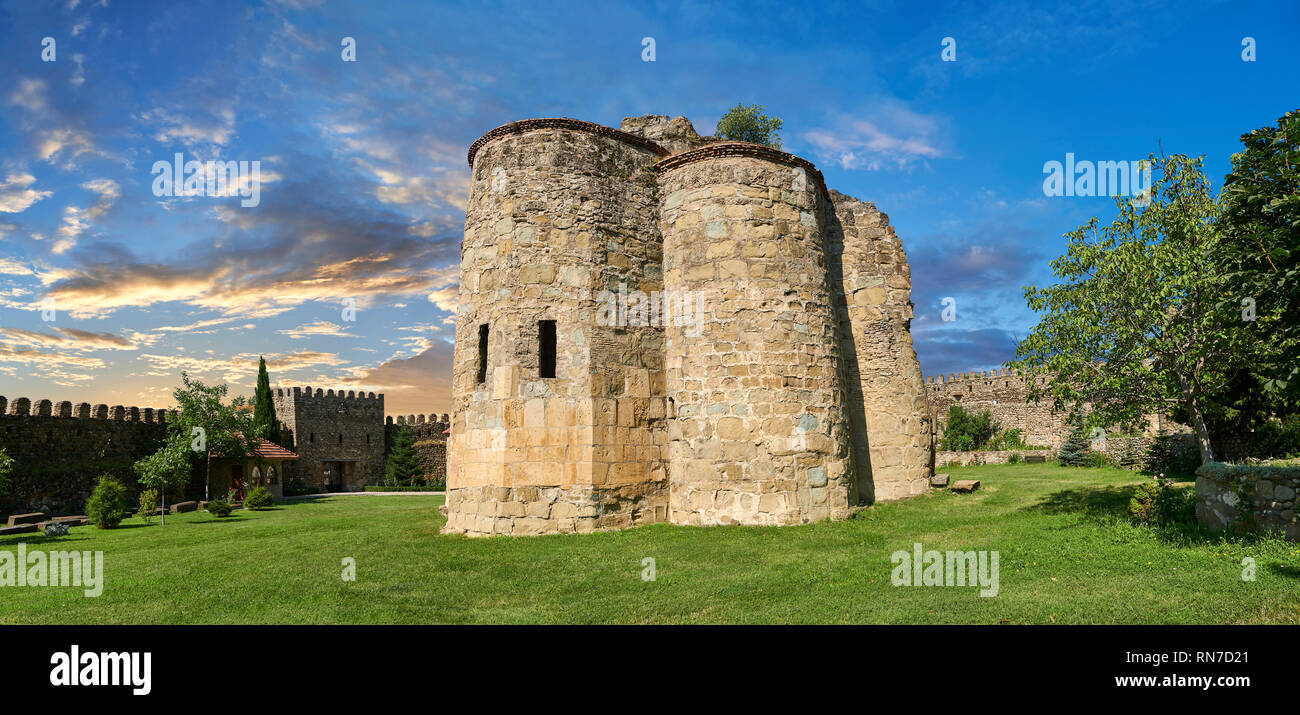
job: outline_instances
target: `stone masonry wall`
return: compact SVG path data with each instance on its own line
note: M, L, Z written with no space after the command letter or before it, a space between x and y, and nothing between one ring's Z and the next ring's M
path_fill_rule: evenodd
M1196 471L1196 515L1198 520L1212 530L1259 533L1280 532L1289 540L1300 541L1300 524L1297 520L1296 497L1300 489L1300 467L1226 465L1219 462L1203 465Z
M450 426L449 414L444 413L440 415L430 413L426 422L425 415L416 415L398 416L395 422L392 416L387 417L385 428L386 438L386 453L390 452L396 432L403 427L410 427L415 438L415 446L423 473L422 478L425 484L445 484L446 476L446 455L447 431Z
M288 463L286 478L297 479L309 488L326 489L328 485L325 470L326 463L343 462L344 466L339 486L347 491L359 491L367 484L378 483L384 473L385 457L385 443L383 395L296 387L274 389L272 397L277 417L282 425L285 447L298 454L298 460Z
M659 192L650 166L665 151L642 137L575 120L550 119L519 122L491 131L471 147L472 182L462 249L460 293L453 371L453 420L448 446L447 532L474 535L592 531L666 519L667 505L662 330L652 326L600 325L597 300L602 290L657 291L661 285L661 243L654 217ZM542 377L539 370L539 324L543 319L556 321L556 377ZM486 375L479 382L479 327L488 328Z
M135 461L155 451L164 436L167 411L149 408L80 404L18 398L11 402L0 396L0 446L16 461L10 493L0 498L0 513L39 511L57 514L80 513L99 476L104 473L112 474L126 485L129 499L134 499L138 491L137 479L132 467Z
M909 330L912 316L910 269L903 248L887 217L872 205L832 190L826 227L832 284L836 287L846 402L860 474L859 497L862 502L885 501L909 497L928 491L931 472L932 419L922 375Z
M823 227L823 191L819 177L811 177L806 163L782 152L750 145L717 144L673 157L661 165L665 285L669 293L698 298L703 310L692 324L667 326L667 389L677 417L670 424L670 513L675 524L788 524L844 517L858 504L857 484L849 464L849 436L845 419L836 314L833 307Z
M1026 402L1029 388L1025 377L1005 368L988 372L975 372L929 378L925 385L928 391L930 408L935 419L935 444L941 441L950 405L959 404L969 412L990 411L1003 429L1021 429L1026 443L1057 449L1068 436L1067 414L1053 411L1050 399L1037 402Z

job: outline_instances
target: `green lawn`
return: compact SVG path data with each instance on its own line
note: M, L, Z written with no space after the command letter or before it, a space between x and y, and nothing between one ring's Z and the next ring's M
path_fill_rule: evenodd
M1114 469L1066 469L1051 465L1003 465L948 469L954 478L979 478L984 485L974 496L941 493L867 510L851 521L779 528L654 526L592 535L478 539L438 536L440 496L355 496L291 503L266 512L238 511L223 521L201 512L169 517L166 528L131 519L113 531L81 526L57 541L33 534L0 538L0 550L13 550L24 540L30 548L105 551L104 595L86 599L77 588L0 588L1 623L775 623L1300 623L1300 545L1277 540L1223 539L1202 534L1166 534L1129 524L1124 511L1137 475ZM915 540L928 549L997 550L1000 554L1000 594L982 599L975 588L893 587L891 553L910 549ZM1257 581L1243 583L1241 560L1248 555L1257 561ZM341 580L343 557L356 559L357 581ZM642 581L642 558L656 559L657 581Z

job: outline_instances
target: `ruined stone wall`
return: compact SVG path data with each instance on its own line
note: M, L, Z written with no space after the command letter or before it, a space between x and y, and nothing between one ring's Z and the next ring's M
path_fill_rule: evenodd
M691 324L667 326L667 392L677 417L670 423L671 517L676 524L789 524L846 516L858 504L857 483L850 468L849 443L839 366L840 346L829 278L823 217L824 188L807 161L758 145L722 143L680 154L660 164L665 287L687 300L696 295L702 311Z
M931 472L932 421L928 398L909 329L912 316L910 269L905 252L887 217L873 205L831 190L826 221L832 286L835 286L847 411L854 437L855 463L859 465L859 494L862 502L885 501L909 497L928 491Z
M16 463L11 479L12 487L9 493L0 497L0 513L39 511L56 514L81 513L99 475L110 473L125 484L129 500L138 494L137 478L132 467L135 461L156 451L164 436L167 411L150 408L81 404L17 398L12 403L0 396L0 445Z
M475 535L588 531L662 520L666 517L666 488L662 328L599 324L597 299L601 289L659 291L661 242L654 218L658 194L651 165L665 151L644 138L576 120L549 119L520 121L491 131L470 148L472 179L461 258L460 294L453 368L453 419L449 442L447 532ZM556 322L556 377L540 376L538 323L544 319ZM479 381L479 329L488 325L487 365L483 381Z
M324 469L327 462L344 462L340 485L345 490L356 491L383 478L385 461L384 395L372 393L362 393L294 387L275 389L272 395L277 417L281 423L286 448L297 453L299 459L286 470L290 479L296 479L309 488L324 489L328 487Z
M1002 429L1021 429L1026 443L1057 449L1069 435L1066 413L1054 411L1049 398L1038 402L1027 402L1030 385L1025 381L1029 378L1004 368L996 371L949 374L947 378L931 376L925 384L929 395L930 408L935 420L935 444L940 444L950 405L959 404L969 412L977 413L990 410ZM1048 378L1038 377L1041 382L1045 383Z
M453 414L447 446L447 532L473 535L590 531L664 520L693 524L790 524L845 516L864 503L922 493L932 469L931 416L910 336L910 275L900 242L876 208L837 193L834 206L816 167L803 159L763 146L699 137L686 119L649 116L624 120L623 131L569 119L525 120L491 130L470 148L472 177L461 256L460 294L453 365ZM556 375L542 376L539 359L539 320L556 324ZM480 366L480 333L484 327L488 338ZM608 296L619 296L614 310L606 310Z
M1229 531L1241 533L1257 533L1278 532L1291 541L1300 541L1300 523L1297 519L1296 498L1300 488L1300 466L1259 466L1229 465L1215 462L1204 465L1197 469L1195 486L1196 500L1195 512L1198 520L1214 531Z

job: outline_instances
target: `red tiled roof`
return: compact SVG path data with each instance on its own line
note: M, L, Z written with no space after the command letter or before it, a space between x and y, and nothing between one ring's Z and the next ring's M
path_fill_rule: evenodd
M270 459L296 459L299 457L295 453L266 440L258 440L253 450L253 456Z

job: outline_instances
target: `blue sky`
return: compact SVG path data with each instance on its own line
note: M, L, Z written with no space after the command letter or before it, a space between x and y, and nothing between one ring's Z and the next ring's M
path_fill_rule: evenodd
M757 103L784 119L783 148L816 162L831 187L874 203L891 217L912 264L915 344L925 375L997 367L1033 323L1020 287L1049 280L1048 261L1063 250L1062 235L1095 215L1106 221L1115 214L1110 197L1045 197L1043 164L1064 159L1135 160L1157 150L1202 155L1216 189L1242 134L1300 105L1300 6L1295 3L843 3L577 3L101 2L66 0L54 3L7 2L0 14L0 395L166 407L181 369L251 394L258 354L267 355L275 384L384 391L390 413L449 411L447 388L460 230L468 188L467 146L492 127L526 117L569 116L616 126L624 115L686 115L703 135L736 102ZM154 196L152 165L179 152L188 159L260 161L260 204L243 208L239 196ZM357 62L340 59L343 37L355 38ZM943 297L956 300L956 321L940 320ZM944 37L956 40L956 62L941 61ZM1244 37L1255 38L1256 62L1242 61ZM41 61L44 37L55 38L55 61ZM644 37L655 40L655 62L642 61Z

